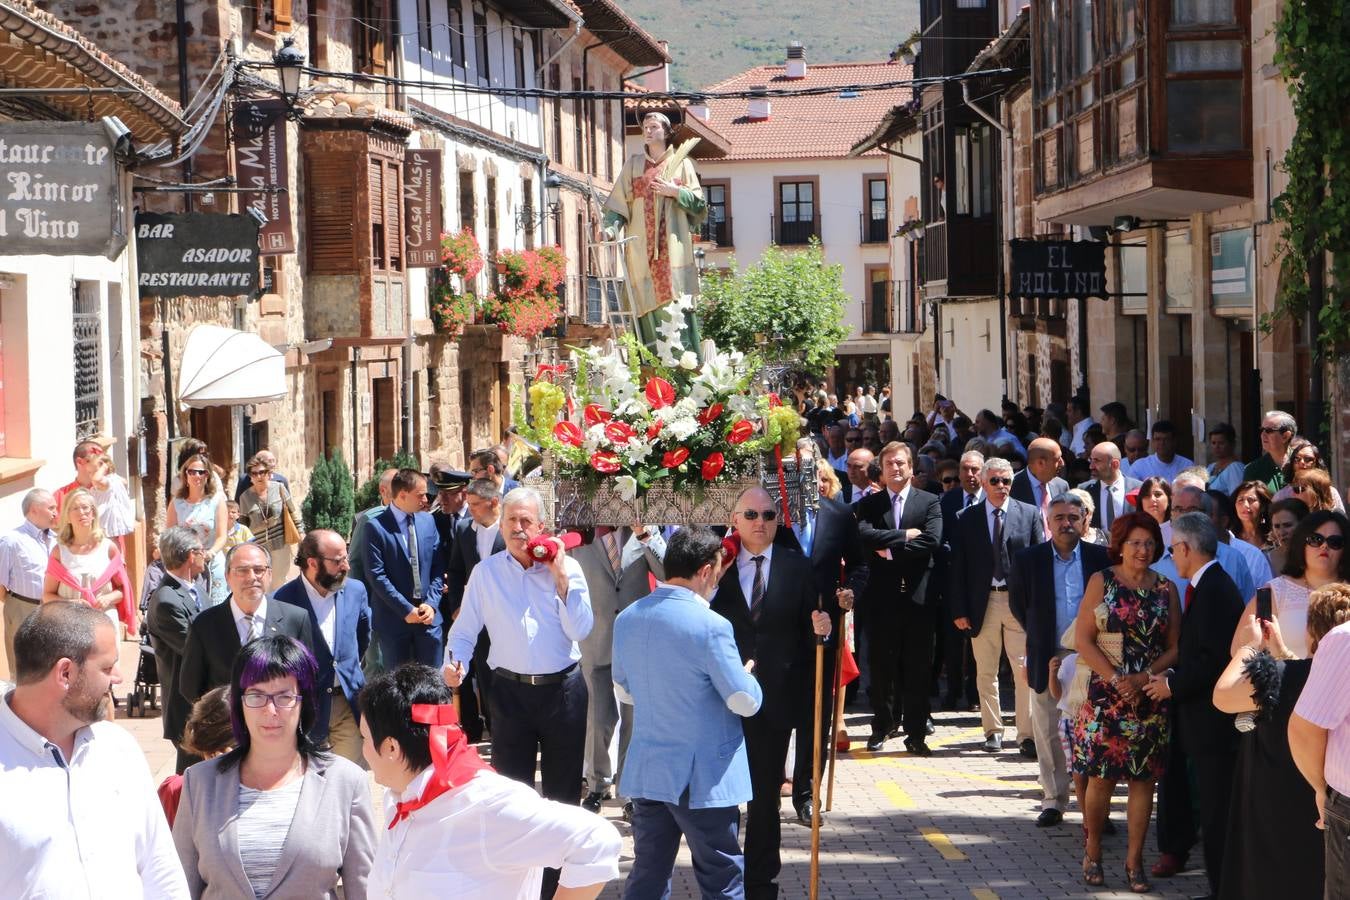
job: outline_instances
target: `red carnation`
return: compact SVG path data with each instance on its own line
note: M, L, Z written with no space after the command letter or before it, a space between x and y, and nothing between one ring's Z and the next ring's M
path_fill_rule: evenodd
M652 409L658 409L673 405L675 398L675 391L673 386L666 380L654 377L648 381L645 390L646 400Z
M738 445L743 443L751 437L755 430L754 426L749 420L742 419L733 424L727 436L728 442L733 445Z
M690 454L689 448L681 446L671 451L667 451L662 458L662 467L669 469L673 469L683 464L688 458Z
M625 445L635 438L636 434L633 428L627 424L622 422L612 421L605 425L604 432L607 439L617 445Z
M701 426L709 426L720 416L724 408L721 403L716 403L711 406L704 409L698 413L697 420Z
M592 454L590 461L591 466L598 472L602 474L614 474L620 470L620 463L618 455L611 452L598 451Z
M724 455L720 452L714 452L704 459L701 468L701 472L703 480L708 481L714 480L723 470L725 464Z
M646 438L650 441L656 439L663 427L663 423L660 419L656 419L646 430Z
M574 447L582 446L584 438L582 431L576 424L570 421L561 421L556 424L553 430L554 437L562 444Z
M587 405L584 409L583 414L584 422L588 428L612 420L612 413L604 409L597 404L592 403Z

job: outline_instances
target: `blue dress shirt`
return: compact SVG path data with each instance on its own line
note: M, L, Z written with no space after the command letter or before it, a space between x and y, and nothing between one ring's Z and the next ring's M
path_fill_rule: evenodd
M1055 598L1056 639L1063 634L1075 620L1084 592L1081 559L1081 542L1075 546L1067 561L1062 558L1057 550L1052 550L1053 581Z
M1224 543L1218 543L1216 561L1235 583L1242 597L1248 599L1254 597L1257 588L1250 569L1241 553ZM1151 566L1152 570L1169 579L1176 587L1179 599L1183 598L1189 581L1180 577L1170 553Z

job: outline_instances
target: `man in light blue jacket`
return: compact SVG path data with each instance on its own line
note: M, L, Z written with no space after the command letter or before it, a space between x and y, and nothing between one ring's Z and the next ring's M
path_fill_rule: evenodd
M681 528L670 538L664 562L666 583L619 614L614 627L612 675L620 700L634 705L634 726L621 777L620 792L633 800L634 863L625 885L624 900L670 897L671 874L682 833L688 842L702 898L744 898L744 857L738 840L739 804L751 800L752 790L741 719L756 714L762 702L761 688L742 666L729 621L710 610L707 597L713 594L722 573L721 540L705 526Z

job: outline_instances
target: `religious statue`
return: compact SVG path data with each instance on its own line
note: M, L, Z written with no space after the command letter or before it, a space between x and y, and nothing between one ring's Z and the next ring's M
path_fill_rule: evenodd
M694 231L707 219L708 207L689 154L698 139L687 141L677 148L670 147L671 121L661 113L649 113L643 118L644 152L628 157L605 204L604 233L612 240L621 226L625 230L624 251L626 287L637 322L638 338L650 347L655 347L666 316L657 312L668 303L698 294L698 277L693 244ZM684 310L686 322L679 339L684 348L699 353L700 336L697 319L691 307Z

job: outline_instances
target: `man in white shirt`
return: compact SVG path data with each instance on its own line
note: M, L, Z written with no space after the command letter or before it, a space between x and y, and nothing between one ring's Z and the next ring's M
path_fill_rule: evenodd
M132 736L118 725L103 721L112 685L120 683L117 634L106 616L82 603L47 603L22 623L15 640L17 686L0 699L0 833L6 836L0 858L0 881L7 896L70 898L188 898L188 888L163 812L156 798L145 759Z
M1090 414L1090 407L1082 397L1076 396L1069 400L1066 411L1066 417L1071 431L1070 450L1077 455L1081 455L1085 452L1084 437L1087 429L1095 423Z
M0 598L3 602L5 652L11 674L15 671L14 636L23 620L40 605L44 590L44 581L49 556L57 541L53 529L57 521L58 512L53 494L43 489L32 489L24 496L21 506L25 521L12 531L0 536Z
M1131 464L1130 475L1143 480L1157 475L1171 482L1182 471L1194 465L1193 461L1175 452L1175 429L1168 420L1160 420L1154 423L1151 430L1153 453Z
M855 503L880 489L878 485L871 479L871 472L875 458L874 454L866 448L852 450L847 459L847 475L850 488L848 502Z
M847 460L849 453L846 441L847 426L840 421L827 426L823 432L827 442L827 449L826 460L833 470L846 476Z

